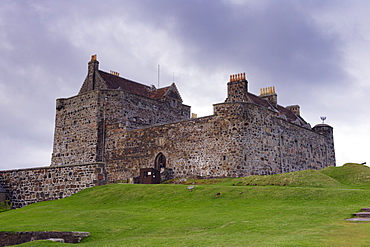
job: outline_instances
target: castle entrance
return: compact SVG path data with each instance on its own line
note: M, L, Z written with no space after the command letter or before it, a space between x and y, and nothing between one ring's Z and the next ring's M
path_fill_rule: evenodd
M162 154L164 153L160 153L156 156L155 161L154 167L155 169L160 171L162 168L166 168L166 159L165 155Z
M141 184L156 184L160 183L161 179L161 168L162 170L166 168L166 159L165 155L162 154L164 153L160 153L156 156L155 161L154 168L141 168L140 171L139 181L137 181Z

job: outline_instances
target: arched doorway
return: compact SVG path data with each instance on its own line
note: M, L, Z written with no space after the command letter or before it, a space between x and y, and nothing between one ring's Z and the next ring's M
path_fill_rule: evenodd
M156 156L155 161L154 169L155 167L155 169L160 171L162 168L166 168L166 157L161 153L160 153Z

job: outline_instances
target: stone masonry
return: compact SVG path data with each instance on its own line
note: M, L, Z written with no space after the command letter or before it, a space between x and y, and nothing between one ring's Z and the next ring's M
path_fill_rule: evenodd
M187 119L190 117L190 107L182 104L182 100L176 88L175 84L165 88L157 89L154 86L150 87L125 79L119 77L115 74L109 74L103 71L98 70L98 63L94 56L88 67L88 74L82 87L78 95L67 99L58 99L56 105L56 115L54 141L54 146L51 165L55 166L96 162L105 162L105 129L107 125L116 124L125 131L139 128L143 128L155 125Z
M227 103L214 105L215 115L206 117L126 132L111 125L107 132L107 161L106 165L109 182L130 178L138 175L138 169L146 167L160 168L156 165L156 160L159 155L164 155L166 159L165 167L162 167L162 172L166 171L171 176L166 178L195 177L201 178L220 177L239 177L253 175L266 175L310 169L321 169L327 166L335 164L335 156L333 151L332 128L326 125L316 127L314 131L290 123L276 116L276 112L251 103Z
M59 199L70 196L82 190L93 186L106 184L106 173L104 163L96 163L94 164L75 165L52 167L46 167L0 171L0 183L8 192L8 196L14 207L17 208L25 206L29 204L42 201Z
M205 178L226 177L239 177L253 175L266 175L310 169L321 169L328 166L335 166L335 156L333 134L333 127L322 123L312 128L300 114L300 106L296 105L284 107L278 104L278 98L274 87L262 88L259 97L249 92L245 73L231 75L227 87L228 95L224 102L214 104L214 115L198 118L190 118L190 107L183 104L179 91L174 83L167 87L157 89L153 86L148 86L120 77L117 72L109 73L99 70L99 63L94 55L88 65L88 74L78 94L74 97L57 99L53 153L50 167L46 167L5 171L0 171L0 183L7 192L15 207L21 207L38 201L60 199L88 187L130 179L139 176L141 168L153 168L159 171L162 179L189 177Z

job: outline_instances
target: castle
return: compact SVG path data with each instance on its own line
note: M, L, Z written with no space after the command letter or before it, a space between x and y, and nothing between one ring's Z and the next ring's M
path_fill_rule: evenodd
M38 201L62 198L88 187L125 180L141 176L151 176L159 180L188 177L206 178L225 177L239 177L253 175L266 175L310 169L321 169L328 166L335 166L335 157L333 135L333 128L325 124L319 124L312 128L300 115L300 107L296 105L285 107L279 105L274 87L262 88L258 97L248 91L248 82L244 73L231 75L227 87L227 97L225 102L214 104L214 115L198 118L191 118L189 106L183 104L179 91L174 83L167 87L161 88L145 85L120 77L118 73L113 71L109 73L99 70L99 64L95 54L88 64L88 73L78 94L69 98L57 99L53 152L50 167L0 171L0 185L9 192L10 198L16 206L22 206Z

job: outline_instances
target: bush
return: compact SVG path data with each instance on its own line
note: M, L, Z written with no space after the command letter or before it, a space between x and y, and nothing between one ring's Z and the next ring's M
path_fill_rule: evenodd
M6 200L0 203L0 212L8 211L8 210L12 209L12 203L8 200Z

